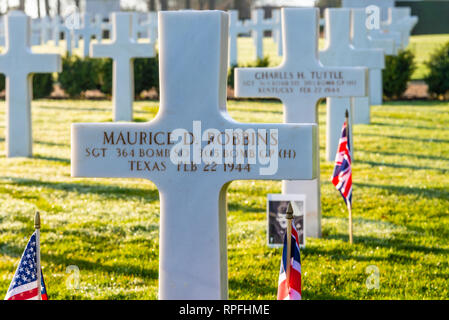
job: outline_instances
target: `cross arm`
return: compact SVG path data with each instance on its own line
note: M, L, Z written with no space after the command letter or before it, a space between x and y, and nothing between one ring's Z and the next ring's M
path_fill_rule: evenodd
M137 43L137 40L136 42L133 46L128 46L128 50L127 51L129 55L133 58L145 58L154 57L156 53L155 50L154 46L154 42L152 43Z
M113 44L105 44L95 43L91 43L90 46L90 53L91 57L102 58L112 58L111 52Z
M62 72L62 60L60 54L31 54L28 63L30 64L30 73L41 73L58 72Z
M202 139L200 156L215 151L222 150L221 162L202 157L200 163L192 164L193 160L184 165L173 162L170 156L172 148L178 147L177 140L173 136L174 127L169 129L148 123L144 124L72 124L72 177L95 177L146 178L157 184L163 184L170 180L205 177L218 185L222 185L229 181L253 179L285 180L314 179L317 175L314 164L318 156L314 146L318 143L317 128L315 124L259 124L255 125L238 123L226 120L217 133L204 133L207 128L199 135ZM231 161L226 161L224 154L234 155L239 154L243 157L241 162L231 156ZM206 149L211 141L216 141L220 149ZM237 141L241 141L243 149L237 149ZM211 127L220 127L221 121Z

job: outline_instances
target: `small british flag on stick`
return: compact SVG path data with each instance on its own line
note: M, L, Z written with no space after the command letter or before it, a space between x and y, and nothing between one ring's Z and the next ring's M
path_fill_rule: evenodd
M347 109L346 111L345 116L346 119L343 125L342 132L335 160L335 165L332 177L332 182L336 188L341 194L347 206L349 213L349 239L351 244L353 243L352 220L352 163L350 141L350 135L348 123L349 114Z
M277 300L302 300L301 274L301 264L298 233L292 221L293 217L293 209L290 202L287 211L287 231L284 238L284 244L280 270L278 285L278 291Z

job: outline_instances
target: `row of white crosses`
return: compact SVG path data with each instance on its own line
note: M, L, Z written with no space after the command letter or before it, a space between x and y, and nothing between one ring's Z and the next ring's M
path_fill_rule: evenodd
M46 16L39 19L33 19L31 24L32 26L31 45L39 45L46 44L50 41L54 41L54 45L58 46L62 33L64 36L67 54L72 55L72 48L79 48L79 43L82 38L83 44L83 49L81 53L83 57L89 56L90 50L90 44L93 38L97 39L97 43L101 43L103 39L103 32L107 30L111 32L111 24L103 21L103 15L97 14L93 15L87 13L80 15L80 26L69 28L62 17L56 16L52 18ZM151 43L155 43L157 39L157 13L153 12L142 15L147 19L141 20L142 14L134 13L133 18L132 38L137 41L140 38L149 38ZM2 20L0 20L0 46L4 45L4 37L2 37L3 27ZM70 21L74 26L78 21ZM74 17L69 18L74 20Z
M259 180L316 179L315 161L317 154L317 124L259 124L239 123L232 119L226 108L228 24L228 14L217 11L161 11L159 15L160 85L160 107L155 119L146 123L118 123L72 124L72 177L113 177L142 178L150 180L156 184L160 194L159 299L226 299L228 295L227 254L227 210L226 191L230 182L236 180ZM277 169L268 175L263 173L267 165L257 162L240 171L229 163L212 163L202 158L198 163L185 163L173 162L165 151L154 157L144 155L154 150L179 150L173 147L179 136L171 138L180 128L195 134L194 145L201 149L208 145L210 134L218 140L224 139L226 147L233 147L233 138L226 139L227 130L238 130L270 133L270 143L290 156L279 157ZM127 157L118 157L116 147L127 151ZM94 157L85 150L101 151L101 156ZM126 142L122 137L137 137L137 140Z
M6 75L6 102L7 106L6 143L6 157L30 157L32 153L31 105L32 95L32 73L62 72L62 67L60 55L54 54L34 54L31 49L31 34L30 19L23 13L19 11L12 11L6 17L5 29L6 37L5 51L0 56L0 72ZM112 18L114 28L112 41L107 44L90 44L93 57L111 57L113 61L113 112L115 121L132 121L132 107L134 95L133 59L139 57L151 57L155 55L154 44L138 43L132 39L131 13L113 13Z

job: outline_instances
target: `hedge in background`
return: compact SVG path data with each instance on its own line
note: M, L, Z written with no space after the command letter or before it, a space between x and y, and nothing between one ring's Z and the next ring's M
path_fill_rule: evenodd
M95 59L87 57L83 59L77 56L73 56L69 57L67 56L63 58L63 69L61 73L59 73L58 80L61 86L70 97L79 97L83 91L88 90L100 89L100 79L99 75L100 67L103 62L103 59Z
M386 98L391 99L396 99L400 98L407 89L407 85L410 80L413 73L416 68L416 65L414 61L414 54L409 50L403 50L396 56L386 56L385 63L386 67L383 71L383 93Z
M444 94L449 93L449 42L443 46L435 51L430 57L430 60L425 63L429 70L429 73L426 75L425 80L429 88L429 93L435 96L446 95Z
M53 91L53 86L54 82L53 79L53 75L50 73L44 73L40 74L34 74L33 77L33 99L39 99L49 97Z
M0 74L0 92L4 90L5 88L5 78L4 74Z
M99 83L100 89L101 92L107 95L112 95L112 90L113 74L112 67L113 69L112 59L108 58L104 59L97 59L99 75L98 76Z
M134 86L136 98L142 91L147 90L154 88L159 94L159 67L158 54L155 58L143 58L135 59L134 64L134 80L135 86Z
M88 58L82 59L78 57L72 58L64 58L63 63L63 71L59 77L59 81L62 87L70 97L79 97L83 91L88 90L98 89L103 93L107 95L112 95L113 69L113 64L112 59L96 59ZM158 56L151 58L145 58L135 59L134 64L134 84L135 96L138 97L142 91L154 88L159 92L159 77Z
M54 82L53 79L53 75L48 73L42 74L33 74L33 99L37 99L49 97L53 91L53 86ZM0 74L0 92L5 89L5 76L2 74Z

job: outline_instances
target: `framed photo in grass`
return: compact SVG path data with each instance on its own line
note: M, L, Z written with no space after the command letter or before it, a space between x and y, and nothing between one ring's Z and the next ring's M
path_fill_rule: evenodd
M305 208L306 196L303 194L267 194L267 243L270 248L278 248L283 246L283 241L287 225L286 212L289 202L292 202L293 212L293 222L298 233L300 246L305 248Z

